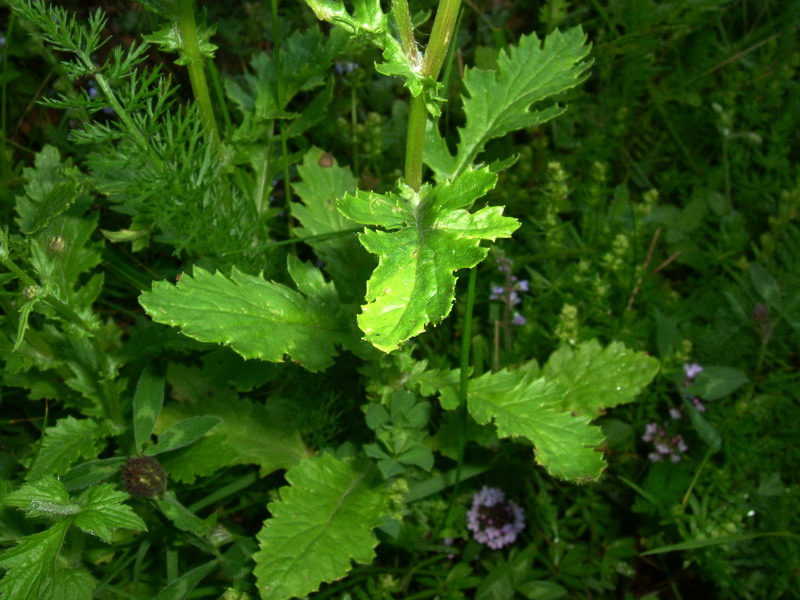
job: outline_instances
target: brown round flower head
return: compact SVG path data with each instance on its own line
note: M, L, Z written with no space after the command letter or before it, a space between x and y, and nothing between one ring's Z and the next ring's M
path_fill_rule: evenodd
M165 470L155 458L145 456L143 457L130 457L121 470L121 474L125 487L129 494L138 497L150 498L162 495L166 489L167 477Z

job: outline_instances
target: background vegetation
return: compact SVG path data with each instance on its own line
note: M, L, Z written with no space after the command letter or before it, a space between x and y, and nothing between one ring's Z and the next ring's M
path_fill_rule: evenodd
M800 596L800 451L796 445L800 408L800 3L790 0L551 0L539 2L465 1L444 71L442 133L457 141L465 64L495 69L499 52L526 34L581 26L592 44L590 77L559 99L570 108L560 118L491 142L484 162L516 158L488 199L523 224L478 267L471 359L475 375L546 359L561 345L617 341L658 358L662 369L636 401L601 414L607 469L598 482L579 486L553 478L532 462L530 447L501 441L476 425L461 465L462 484L447 479L459 456L451 414L434 406L425 420L392 413L392 428L369 418L368 404L387 398L419 365L440 377L459 361L467 278L459 279L453 315L387 359L344 351L334 365L314 374L295 364L244 360L229 349L195 341L147 318L136 298L156 281L174 280L193 266L287 281L286 254L332 264L323 242L285 243L308 235L290 206L307 196L312 164L348 167L362 189L387 190L402 171L408 98L401 81L374 73L379 52L365 44L314 38L315 16L302 2L200 3L199 20L214 25L214 59L207 64L210 95L229 156L221 159L203 143L203 121L169 114L143 86L127 95L129 106L155 106L152 121L141 124L164 163L153 172L148 155L132 163L107 125L118 117L90 76L73 80L60 52L30 36L32 25L0 4L0 83L2 87L2 250L21 248L31 225L20 206L45 202L58 186L70 185L73 220L29 253L30 266L70 251L65 286L79 297L80 316L98 332L93 343L25 306L38 292L2 270L0 465L3 495L19 487L34 468L66 476L67 489L82 489L72 463L100 459L119 488L126 482L117 472L133 435L96 420L103 433L71 429L79 417L96 417L104 399L144 397L148 370L166 381L166 401L156 433L192 414L193 402L222 417L235 449L219 435L202 438L203 452L235 457L192 471L189 448L165 444L158 455L169 490L159 502L131 499L126 529L68 540L60 561L85 567L95 583L75 582L97 598L256 598L251 555L290 461L253 455L236 439L273 440L295 458L344 444L374 446L374 459L401 435L439 455L432 480L405 474L412 487L396 489L396 529L383 527L377 558L310 596L314 598L792 598ZM507 548L492 551L474 540L465 520L473 494L484 485L499 487L525 511L527 527ZM259 119L254 100L278 50L289 56L291 42L315 51L318 83L290 91L290 76L278 73L293 119ZM113 39L91 57L98 64L116 60L111 51L160 30L163 21L137 3L57 2L84 21L100 6L109 16L100 33ZM190 107L193 98L188 71L170 53L149 47L138 69L160 69L176 88L168 103ZM57 434L92 440L65 465L41 463L49 439L43 432L59 423ZM0 510L0 538L9 545L44 528L9 502ZM352 283L338 293L356 303L374 261L353 242ZM410 4L421 39L429 31L436 2L421 0ZM325 118L304 127L301 114L326 93ZM264 204L249 214L238 200L262 186ZM59 245L68 235L82 241L78 254ZM60 97L84 101L62 111ZM199 437L218 422L196 423ZM238 419L224 407L241 401ZM31 312L28 330L18 325Z

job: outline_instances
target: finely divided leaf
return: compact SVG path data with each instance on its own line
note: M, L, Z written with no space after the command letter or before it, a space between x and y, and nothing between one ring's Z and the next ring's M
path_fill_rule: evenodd
M351 562L368 563L372 561L377 540L372 530L381 524L385 502L384 493L367 482L367 472L370 467L362 468L326 454L307 460L287 471L286 478L292 486L280 488L281 500L270 503L268 508L273 516L265 521L263 529L257 534L261 548L254 556L256 563L255 572L261 597L265 600L284 600L303 597L318 589L320 582L329 582L345 576L351 567Z
M470 96L463 101L467 124L460 130L460 140L455 158L450 157L436 128L429 129L425 161L434 169L439 180L456 178L470 166L489 141L513 131L543 123L562 113L565 109L555 103L532 111L531 106L576 86L587 77L588 62L583 62L591 48L585 44L586 37L579 27L566 32L554 31L542 43L535 34L521 37L517 46L511 46L500 54L496 71L468 69L463 82Z
M107 434L106 429L99 423L91 419L83 419L79 420L72 417L66 417L58 421L54 426L46 428L38 453L25 477L29 481L35 481L48 474L59 475L65 474L74 462L81 458L92 458L96 457L103 445L103 441Z
M464 209L493 188L498 178L486 169L468 171L452 182L445 182L434 187L426 185L417 193L405 186L400 193L379 194L367 191L345 196L336 204L340 211L352 221L383 227L394 231L367 230L359 236L362 246L379 257L379 263L367 285L366 302L357 320L368 341L385 353L393 350L406 340L422 332L428 323L437 324L448 315L453 304L456 278L453 271L475 266L486 256L488 249L480 246L481 241L510 236L520 224L514 219L502 216L502 207L486 207L472 214Z
M184 275L176 286L166 282L155 283L151 292L143 292L139 302L155 321L180 327L184 334L200 341L225 344L244 357L279 362L287 355L311 371L318 371L332 364L336 344L348 344L354 341L350 317L340 302L333 285L323 281L317 270L310 266L296 266L291 274L301 273L307 291L299 292L286 286L243 273L234 268L230 278L218 273L212 274L196 266L194 276ZM289 256L290 267L299 260ZM314 281L310 271L315 271L319 277ZM301 281L295 281L302 290Z

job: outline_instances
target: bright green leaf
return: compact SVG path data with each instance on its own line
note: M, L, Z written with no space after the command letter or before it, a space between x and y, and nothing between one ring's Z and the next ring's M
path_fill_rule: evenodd
M590 424L591 418L598 415L605 408L630 401L652 380L658 369L658 362L643 354L627 350L622 344L613 343L604 349L594 340L574 348L562 348L553 354L541 374L534 360L514 371L503 370L496 373L488 373L470 381L467 398L469 412L479 424L493 423L500 437L523 437L534 443L536 460L556 477L583 482L598 478L605 464L601 454L596 448L604 439L600 428ZM454 385L441 391L441 402L444 407L457 407L456 389Z
M141 451L149 440L163 404L164 396L164 377L158 374L154 365L148 365L143 371L137 383L133 401L133 424L135 445L136 451Z
M125 528L140 531L147 530L146 525L139 516L135 514L129 506L122 502L128 498L127 493L118 490L111 484L102 484L87 490L80 495L79 502L83 505L80 511L74 518L74 524L86 533L95 535L106 543L111 543L111 535L116 529Z
M591 426L589 416L573 416L556 408L564 399L567 391L560 383L546 381L543 377L529 382L524 369L512 372L505 370L495 373L488 373L470 382L468 393L468 407L471 415L480 424L494 423L500 437L523 437L534 443L536 460L553 475L562 479L585 480L597 478L604 467L602 455L594 449L604 440L599 427Z
M103 445L102 443L107 433L106 429L99 423L91 419L76 419L72 417L66 417L58 421L54 426L46 428L38 453L26 476L27 481L34 481L48 474L59 475L65 474L73 463L82 458L95 458Z
M146 450L145 454L151 456L189 446L203 437L217 425L222 421L219 417L206 415L190 417L176 424L159 436L158 443Z
M384 352L392 351L405 341L422 332L428 323L438 324L448 315L452 307L456 281L454 270L476 266L486 256L488 249L480 246L481 241L510 236L519 225L517 220L502 216L502 207L486 207L470 214L465 208L494 187L497 177L486 169L468 171L452 182L446 182L433 187L426 185L418 193L404 186L399 193L380 194L365 192L345 196L336 203L341 213L354 221L396 230L387 232L367 229L359 238L367 250L379 256L379 263L367 285L366 302L357 320L368 341Z
M265 281L262 277L247 275L234 268L230 278L218 273L212 274L196 266L194 276L184 275L176 286L164 281L155 283L151 292L143 292L139 302L155 321L180 327L184 334L200 341L225 344L244 357L280 362L286 354L310 370L317 371L332 365L336 344L348 344L354 341L350 317L340 302L333 285L325 283L311 295L305 295L282 284Z
M385 503L383 492L370 486L367 478L369 467L361 468L326 454L304 461L286 472L286 478L291 485L280 489L281 500L270 503L268 508L273 516L265 521L264 526L257 536L260 543L260 550L254 555L258 587L263 600L283 600L304 596L318 589L320 582L329 582L343 577L351 569L351 560L365 564L372 561L377 540L372 530L380 525Z
M659 365L657 360L644 354L629 350L620 342L613 342L604 349L595 339L573 348L564 345L553 353L544 367L544 375L548 380L560 383L567 391L562 404L556 408L563 411L573 411L593 418L599 415L601 410L629 402L651 381L658 371Z
M0 556L0 567L8 570L0 582L0 596L9 600L42 600L41 590L54 585L56 559L64 540L66 532L70 524L69 520L63 520L42 532L19 539L16 546L3 552Z
M67 491L63 483L52 475L46 475L31 483L25 484L21 488L10 493L3 497L2 503L25 511L28 516L55 518L61 518L73 515L80 511L80 506L70 501Z
M591 48L585 44L586 36L579 27L565 32L555 31L545 38L543 44L535 34L522 36L517 44L500 53L496 72L469 68L464 75L464 85L470 96L463 101L467 124L460 130L460 139L456 156L450 156L436 127L429 129L425 157L426 163L434 169L438 180L454 179L467 169L490 140L514 131L543 123L564 112L564 108L555 104L531 110L532 106L579 85L586 77L590 62L583 62Z

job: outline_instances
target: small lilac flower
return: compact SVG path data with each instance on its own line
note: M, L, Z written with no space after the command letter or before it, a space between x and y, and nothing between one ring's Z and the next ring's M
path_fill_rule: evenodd
M655 423L648 423L645 428L645 432L642 436L643 441L652 443L655 451L648 454L648 459L652 462L662 462L667 456L672 462L676 463L681 460L681 454L687 451L688 447L680 434L668 435L666 429L666 424L663 428Z
M491 292L490 296L490 300L500 300L503 296L505 291L504 286L494 285Z
M496 550L514 542L517 536L525 527L525 517L523 509L513 501L505 499L505 494L501 489L485 486L473 496L472 508L467 512L467 527L473 534L476 541Z
M529 281L527 280L518 280L520 281L516 282L516 287L519 291L524 292L529 292Z
M515 312L512 318L511 323L512 325L519 326L525 325L527 321L526 320L524 316L517 312Z
M706 408L699 397L692 397L691 400L696 408L699 412L706 412Z
M690 382L694 380L698 374L704 370L702 366L696 363L689 364L684 364L684 372L686 380Z
M680 410L675 407L673 407L669 409L669 413L672 419L677 420L681 419L682 418L682 414Z

